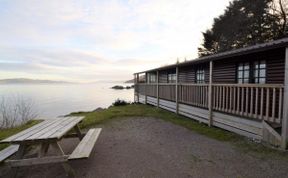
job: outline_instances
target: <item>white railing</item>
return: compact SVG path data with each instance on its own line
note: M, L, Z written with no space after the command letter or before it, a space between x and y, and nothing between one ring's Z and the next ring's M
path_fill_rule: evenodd
M274 123L281 123L282 118L283 100L283 91L284 86L276 84L275 85L267 84L212 84L211 100L212 102L211 106L213 110L254 119L265 120ZM145 95L157 97L160 99L164 99L172 101L178 100L177 102L209 109L209 84L200 84L178 83L177 96L176 98L176 84L171 84L156 83L152 84L135 84L135 92ZM157 96L157 86L160 93Z
M213 110L215 110L233 114L242 116L252 118L273 122L280 123L282 118L283 98L283 85L276 85L260 84L262 85L254 84L212 84L213 92L212 96L213 104Z

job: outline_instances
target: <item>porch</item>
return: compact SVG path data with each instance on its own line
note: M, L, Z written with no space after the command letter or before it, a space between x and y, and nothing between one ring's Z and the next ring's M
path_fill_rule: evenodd
M256 46L215 55L201 59L163 67L141 72L135 74L135 102L152 105L180 114L207 124L210 126L214 126L249 137L254 139L263 141L277 147L287 148L287 137L288 133L287 118L287 102L288 96L286 91L288 86L288 48L282 46L273 48L274 43L261 46ZM253 80L248 78L246 82L243 78L245 78L244 69L247 62L250 62L250 70L247 75L253 75ZM264 60L264 75L260 74L259 70L263 70L259 66ZM251 72L251 67L259 73L255 76L255 71ZM269 49L266 49L268 45ZM242 54L244 50L245 54ZM259 82L261 78L262 82Z

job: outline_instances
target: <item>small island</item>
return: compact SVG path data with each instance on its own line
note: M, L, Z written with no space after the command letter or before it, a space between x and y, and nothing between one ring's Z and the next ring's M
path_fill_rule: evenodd
M129 89L134 88L134 85L128 86L126 86L116 85L110 88L117 90Z

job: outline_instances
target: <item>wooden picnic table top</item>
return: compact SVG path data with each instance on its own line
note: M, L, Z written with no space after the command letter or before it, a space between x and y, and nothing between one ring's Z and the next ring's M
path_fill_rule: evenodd
M61 138L74 127L85 117L61 117L63 118L49 119L48 119L27 129L20 132L16 134L1 141L0 140L0 144L3 143L17 143L33 141L50 140L55 139L59 139Z

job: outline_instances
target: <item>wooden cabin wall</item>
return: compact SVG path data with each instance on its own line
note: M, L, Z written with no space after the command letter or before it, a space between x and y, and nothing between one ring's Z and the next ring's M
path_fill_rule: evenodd
M212 79L213 83L224 83L228 84L235 83L236 81L236 73L237 65L235 61L236 60L226 59L225 60L217 61L216 60L213 64L213 72Z
M171 73L176 73L176 69L174 67L173 69L163 70L164 71L159 71L159 83L168 83L168 74Z
M285 60L285 48L279 48L281 49L267 51L263 56L263 58L267 58L266 62L267 66L267 79L266 83L271 84L284 84L284 80Z
M179 67L179 75L178 77L179 83L196 83L196 72L198 68L204 69L205 75L205 83L209 83L209 63L203 63L205 64L191 65L187 66Z
M238 63L247 62L253 62L259 60L266 60L266 72L267 70L266 79L266 84L283 84L284 82L285 53L285 48L280 48L278 49L268 50L264 52L260 52L252 54L245 55L219 60L213 62L213 83L232 84L237 82L237 69ZM196 64L184 66L179 67L179 83L196 83L196 70L199 68L203 68L205 71L205 83L209 83L209 62L206 62L202 64ZM159 71L159 83L167 83L168 73L171 72L175 72L175 69L171 69L167 70Z
M179 75L178 77L179 83L195 83L195 78L196 78L195 74L196 72L194 68L192 67L194 66L186 66L179 69Z
M167 83L167 75L168 75L167 71L159 71L159 83Z
M266 83L269 84L283 84L284 82L284 78L285 56L285 51L284 47L279 49L269 50L264 52L251 54L247 55L237 56L239 57L228 58L221 60L215 61L213 67L213 83L237 83L237 69L238 63L245 62L253 62L259 60L266 60Z

